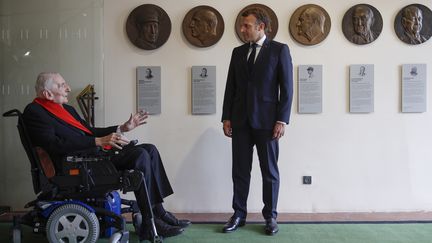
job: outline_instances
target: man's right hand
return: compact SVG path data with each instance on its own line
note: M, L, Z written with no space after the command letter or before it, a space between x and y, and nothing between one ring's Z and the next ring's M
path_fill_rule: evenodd
M119 134L116 133L112 133L108 135L103 137L96 137L95 140L96 146L105 147L103 146L109 145L113 147L113 148L122 149L122 146L127 145L129 142L129 140L125 137Z
M230 120L224 120L223 123L223 129L225 136L230 137L232 137L232 129Z
M130 131L141 125L146 123L146 119L148 118L148 112L144 111L139 111L139 112L133 115L131 114L129 119L124 124L120 126L120 131L123 132L121 133Z

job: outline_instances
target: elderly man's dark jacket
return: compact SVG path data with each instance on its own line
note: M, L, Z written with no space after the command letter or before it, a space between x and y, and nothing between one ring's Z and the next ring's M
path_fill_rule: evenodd
M116 131L117 126L113 126L105 128L92 128L82 119L73 107L65 104L63 106L73 117L79 121L92 132L92 134L88 134L56 117L45 109L40 105L36 103L30 103L25 109L23 115L27 130L34 146L38 146L41 147L48 152L55 164L57 169L61 168L61 164L58 162L67 154L72 154L77 152L94 148L96 150L95 137L105 136Z

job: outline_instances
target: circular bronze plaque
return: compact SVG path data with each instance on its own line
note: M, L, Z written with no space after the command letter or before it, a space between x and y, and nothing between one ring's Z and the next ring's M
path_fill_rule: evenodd
M223 34L224 30L224 22L222 17L220 13L215 9L209 6L202 5L194 8L189 11L184 18L182 25L183 33L187 40L193 45L199 47L208 47L213 45L219 41Z
M128 37L133 44L138 47L145 50L151 50L156 49L163 45L167 41L171 31L171 22L169 17L165 11L157 5L149 4L144 4L135 8L129 15L126 24L126 30Z
M289 29L292 37L298 42L304 45L314 45L319 43L323 41L328 35L330 31L331 25L331 20L329 14L320 6L313 4L308 4L297 8L291 17L289 25Z
M355 44L361 45L368 44L376 40L380 34L382 30L383 26L383 22L382 17L379 11L374 7L370 5L366 4L359 4L350 8L345 14L343 18L342 27L343 32L346 38L351 42Z
M241 39L244 43L246 42L243 37L240 30L241 26L242 16L241 16L243 12L250 9L257 8L261 10L265 13L266 13L270 20L270 24L267 28L266 34L267 38L272 39L276 36L278 29L278 20L276 15L272 9L264 5L260 4L251 4L242 9L238 15L236 20L235 27L236 33L240 40Z
M427 7L423 5L419 4L412 4L407 6L400 10L395 19L394 26L396 34L399 38L399 39L408 44L415 45L420 44L430 39L432 32L432 14L431 10Z

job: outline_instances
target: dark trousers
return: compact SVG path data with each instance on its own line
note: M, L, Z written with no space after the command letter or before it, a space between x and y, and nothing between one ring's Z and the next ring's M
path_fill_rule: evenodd
M120 170L133 169L141 171L144 175L144 179L148 188L149 198L152 206L163 202L163 198L164 198L174 193L170 184L160 157L159 151L157 149L153 144L141 144L121 152L120 154L113 157L112 161L116 168ZM134 192L139 207L142 214L148 216L148 207L145 192L144 183L141 183L139 189Z
M244 126L232 128L232 149L233 161L232 168L233 190L233 203L234 215L239 217L246 218L247 212L247 200L249 191L252 165L253 155L253 147L256 146L261 170L263 185L263 201L264 205L262 212L265 219L277 217L277 205L279 189L279 172L277 163L278 159L279 149L278 140L272 138L273 130L259 130L251 128L248 124Z

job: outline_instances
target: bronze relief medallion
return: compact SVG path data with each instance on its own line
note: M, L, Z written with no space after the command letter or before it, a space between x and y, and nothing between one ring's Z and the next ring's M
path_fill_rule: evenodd
M203 5L195 7L189 11L186 15L183 20L182 27L183 33L188 42L193 45L199 47L208 47L213 45L217 43L221 38L223 34L224 30L224 21L220 13L212 7Z
M242 13L246 11L247 10L256 8L261 10L266 14L270 21L270 25L266 27L266 35L268 39L274 39L277 33L278 29L278 20L276 15L272 9L264 5L260 4L251 4L242 9L239 13L236 19L235 27L236 33L238 37L241 41L245 43L246 42L244 39L240 29L241 29Z
M408 44L412 45L416 45L420 44L429 40L432 34L432 14L431 10L427 7L423 5L419 4L412 4L406 6L399 11L395 19L394 26L396 34L400 40Z
M150 4L144 4L135 8L129 15L126 24L126 32L129 39L133 44L139 48L146 50L153 50L158 48L164 44L168 40L171 30L171 22L169 17L163 9L156 5Z
M342 25L342 29L345 36L349 41L355 44L360 45L368 44L376 40L379 36L382 30L383 26L383 22L382 17L379 11L374 7L370 5L366 4L357 4L349 9L345 14L343 18Z
M290 19L289 28L290 33L293 38L298 42L304 45L315 45L323 41L328 35L330 31L331 27L331 20L329 15L325 9L320 6L313 4L308 4L300 7L296 9Z

